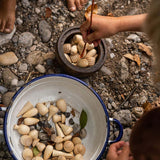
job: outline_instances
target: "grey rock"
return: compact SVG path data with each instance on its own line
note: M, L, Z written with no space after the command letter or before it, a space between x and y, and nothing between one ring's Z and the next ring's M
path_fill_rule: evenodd
M114 53L110 53L110 57L112 60L115 56L115 54Z
M125 81L129 76L129 71L127 63L126 65L127 62L125 58L124 57L120 60L121 70L121 77L122 81Z
M0 46L9 42L12 38L16 30L16 27L14 27L13 31L9 34L0 33Z
M129 128L125 128L123 131L123 135L121 140L127 142L128 142L131 134L131 129ZM116 131L115 133L115 137L117 137L119 133L119 131Z
M3 94L7 92L8 90L8 89L2 86L0 86L0 93Z
M14 74L12 73L10 69L7 68L3 70L2 74L4 82L6 86L10 86L11 85L11 81L14 79L18 79L18 77Z
M32 33L28 32L23 32L19 37L18 44L21 46L28 47L32 46L34 38L35 38Z
M2 101L5 106L5 107L9 107L8 106L12 98L15 93L16 92L9 92L5 93L2 97Z
M103 67L99 70L105 75L112 75L112 73L110 69L104 66L101 66Z
M26 8L30 6L30 2L27 0L22 0L22 4L24 8Z
M17 43L18 41L18 36L16 35L14 35L12 39L13 43Z
M28 67L27 63L22 63L21 65L20 63L19 70L21 72L26 72Z
M113 39L109 38L104 39L108 42L110 48L113 48L113 45L112 40Z
M127 126L129 126L130 125L132 121L131 112L128 110L120 110L119 112L115 112L113 113L113 117L120 121L122 125Z
M118 107L115 102L112 102L111 104L114 109L117 110L118 108Z
M41 20L43 21L40 21L39 26L39 33L43 42L48 42L50 40L51 36L51 27L45 20Z
M18 81L18 82L17 86L20 87L21 87L26 83L22 80Z
M16 20L16 22L20 25L22 25L23 24L23 20L22 19L18 17Z
M135 42L141 42L141 40L139 36L135 34L131 34L126 38L129 40L133 40Z

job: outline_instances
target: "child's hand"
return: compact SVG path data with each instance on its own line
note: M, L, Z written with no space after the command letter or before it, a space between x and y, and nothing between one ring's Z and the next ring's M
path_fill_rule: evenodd
M105 38L113 35L117 33L118 32L118 28L119 18L115 17L101 16L93 14L91 29L92 33L88 34L87 33L88 30L90 25L90 19L88 19L82 24L80 28L83 38L85 42L91 43L93 42L96 47L100 41L101 38Z
M123 141L121 141L116 143L115 143L110 146L107 156L106 160L133 160L133 158L134 157L130 156L130 151L128 141L127 143Z

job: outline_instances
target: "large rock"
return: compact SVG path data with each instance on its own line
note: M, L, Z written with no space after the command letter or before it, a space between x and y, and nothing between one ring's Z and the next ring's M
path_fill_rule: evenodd
M14 27L13 31L9 34L0 33L0 46L4 44L9 42L12 38L16 30L16 27Z
M34 38L35 38L33 34L29 32L23 32L19 37L18 44L25 47L29 47L32 46Z
M0 65L7 66L7 65L11 65L17 63L18 59L14 52L7 52L5 53L0 55Z
M122 125L127 126L129 126L130 125L132 121L131 112L128 110L121 110L118 112L114 112L113 117L120 121Z
M2 97L2 103L6 106L4 107L8 107L8 105L9 105L11 100L15 93L16 92L9 92L5 93Z
M45 20L41 20L43 21L40 21L39 26L39 33L43 42L48 42L50 40L51 36L51 27Z
M50 59L54 59L55 58L55 54L52 52L45 53L40 51L33 51L32 53L31 51L27 57L27 63L31 65L43 64L44 61L50 58Z
M13 79L18 79L18 78L9 68L5 68L3 71L2 75L4 82L4 83L6 86L10 86Z

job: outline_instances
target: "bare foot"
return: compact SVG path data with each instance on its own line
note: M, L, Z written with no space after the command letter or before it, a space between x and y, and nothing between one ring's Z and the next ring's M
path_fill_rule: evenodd
M0 32L7 33L11 33L14 27L15 19L15 10L16 0L0 0Z
M71 11L76 11L76 9L81 10L86 3L89 1L87 0L67 0L68 9Z

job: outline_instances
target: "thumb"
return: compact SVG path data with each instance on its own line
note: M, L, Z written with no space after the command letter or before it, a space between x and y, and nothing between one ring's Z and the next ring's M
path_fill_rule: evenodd
M129 143L127 142L124 146L121 153L119 157L120 160L128 160L129 158L130 152Z

